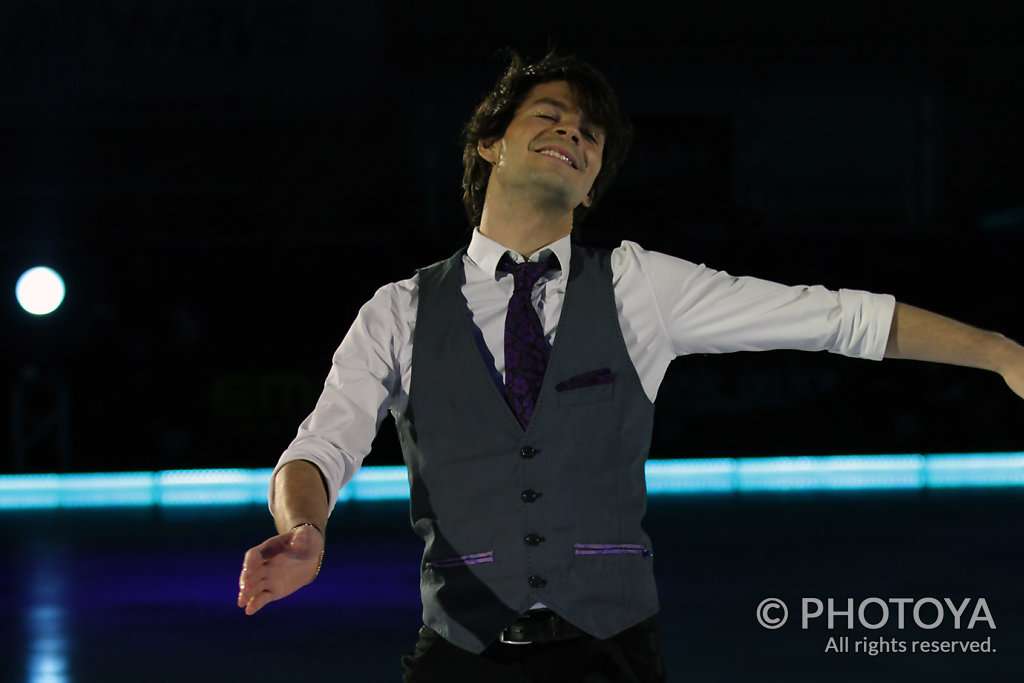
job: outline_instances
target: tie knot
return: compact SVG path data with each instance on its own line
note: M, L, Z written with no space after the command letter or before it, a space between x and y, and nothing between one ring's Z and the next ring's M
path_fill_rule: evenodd
M536 262L528 261L521 263L516 263L507 251L498 262L497 270L510 273L514 276L514 291L531 290L541 276L548 271L559 266L559 262L556 255L552 253Z

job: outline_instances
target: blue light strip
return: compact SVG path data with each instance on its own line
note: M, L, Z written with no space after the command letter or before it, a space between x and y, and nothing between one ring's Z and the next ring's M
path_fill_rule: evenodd
M738 492L789 491L880 490L967 487L1024 487L1024 453L980 453L939 455L889 455L653 460L646 462L647 489L651 496ZM224 469L117 473L0 475L0 510L128 506L155 506L266 504L271 469ZM342 491L338 501L406 500L409 489L405 467L363 467Z

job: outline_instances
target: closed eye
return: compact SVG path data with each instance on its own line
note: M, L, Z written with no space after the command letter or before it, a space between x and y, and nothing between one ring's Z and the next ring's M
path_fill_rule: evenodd
M598 143L597 133L593 130L588 128L585 128L580 131L590 142ZM539 112L535 114L536 117L555 122L559 120L558 116L549 113Z

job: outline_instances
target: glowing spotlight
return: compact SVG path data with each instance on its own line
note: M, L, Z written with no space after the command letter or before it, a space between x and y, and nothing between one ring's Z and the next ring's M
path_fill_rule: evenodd
M45 315L53 312L59 307L65 297L65 286L63 280L58 273L49 267L38 266L25 271L18 279L15 290L16 298L24 310L35 315Z

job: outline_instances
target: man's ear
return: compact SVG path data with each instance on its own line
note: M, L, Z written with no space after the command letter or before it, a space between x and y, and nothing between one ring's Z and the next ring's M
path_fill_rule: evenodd
M581 203L584 207L589 208L593 205L593 189L591 189L585 197Z
M479 156L493 165L497 164L499 156L498 149L498 143L501 138L493 138L489 139L480 139L478 142L478 152Z

